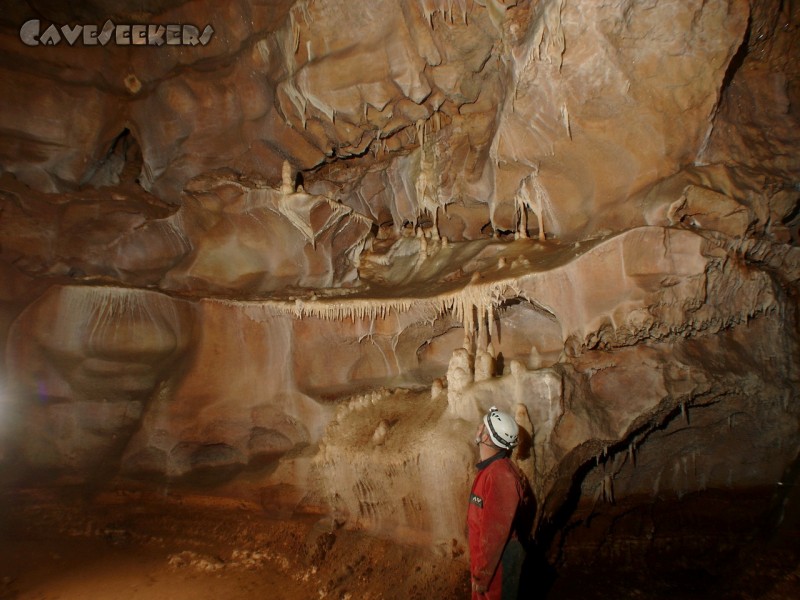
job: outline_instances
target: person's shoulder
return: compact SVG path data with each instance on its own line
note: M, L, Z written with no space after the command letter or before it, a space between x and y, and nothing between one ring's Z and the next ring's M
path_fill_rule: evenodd
M495 461L490 465L489 465L495 473L500 473L512 475L515 477L517 476L517 471L516 467L511 460L510 457L504 457Z

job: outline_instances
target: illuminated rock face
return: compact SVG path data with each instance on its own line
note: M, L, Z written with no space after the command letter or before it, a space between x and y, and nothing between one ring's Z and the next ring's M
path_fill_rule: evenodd
M0 101L0 249L4 456L20 457L26 466L94 476L99 472L142 478L210 478L227 493L256 497L277 511L322 511L357 527L449 548L463 543L464 496L471 475L473 425L491 404L515 413L525 440L515 458L529 476L545 522L577 495L586 502L770 485L791 467L797 442L798 162L796 36L798 10L778 2L471 2L241 2L221 8L208 3L149 3L141 8L153 19L214 25L212 43L191 48L25 47L11 28L2 30L8 92ZM50 20L134 18L109 3L109 15L41 11ZM21 3L12 14L31 18Z
M180 372L180 363L192 338L192 306L184 302L176 302L150 291L109 288L53 287L24 311L11 327L9 338L8 369L14 383L13 392L19 398L13 408L18 421L13 424L25 432L20 436L23 455L33 464L82 470L114 458L139 422L157 388L164 386Z

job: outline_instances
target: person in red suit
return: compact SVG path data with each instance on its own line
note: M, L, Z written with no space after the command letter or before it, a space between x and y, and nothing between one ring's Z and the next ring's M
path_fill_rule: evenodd
M521 569L525 554L515 529L515 523L523 495L524 486L521 473L509 458L512 450L517 445L519 429L513 417L509 414L492 407L484 418L478 429L475 441L479 448L480 462L476 465L478 471L471 490L467 515L472 591L472 600L504 600L517 598Z

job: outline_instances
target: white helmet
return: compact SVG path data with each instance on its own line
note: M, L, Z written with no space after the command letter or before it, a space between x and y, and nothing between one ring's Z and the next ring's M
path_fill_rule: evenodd
M509 450L513 449L517 445L519 428L513 417L508 413L500 411L493 406L486 415L483 421L487 432L491 440L496 446Z

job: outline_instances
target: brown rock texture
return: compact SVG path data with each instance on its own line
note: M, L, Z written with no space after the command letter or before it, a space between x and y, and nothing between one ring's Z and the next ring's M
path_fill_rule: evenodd
M515 414L525 439L514 456L536 493L532 532L552 562L584 552L610 552L661 501L746 495L753 500L725 517L769 518L796 509L799 409L797 284L800 273L799 7L779 0L450 0L147 1L132 7L109 0L80 5L14 0L0 24L0 349L0 466L72 481L165 482L212 487L218 496L246 499L277 515L320 514L340 526L427 547L461 560L474 425L492 404ZM104 45L68 40L76 25L123 30L126 24L211 26L212 34L194 44L127 44L117 36Z

